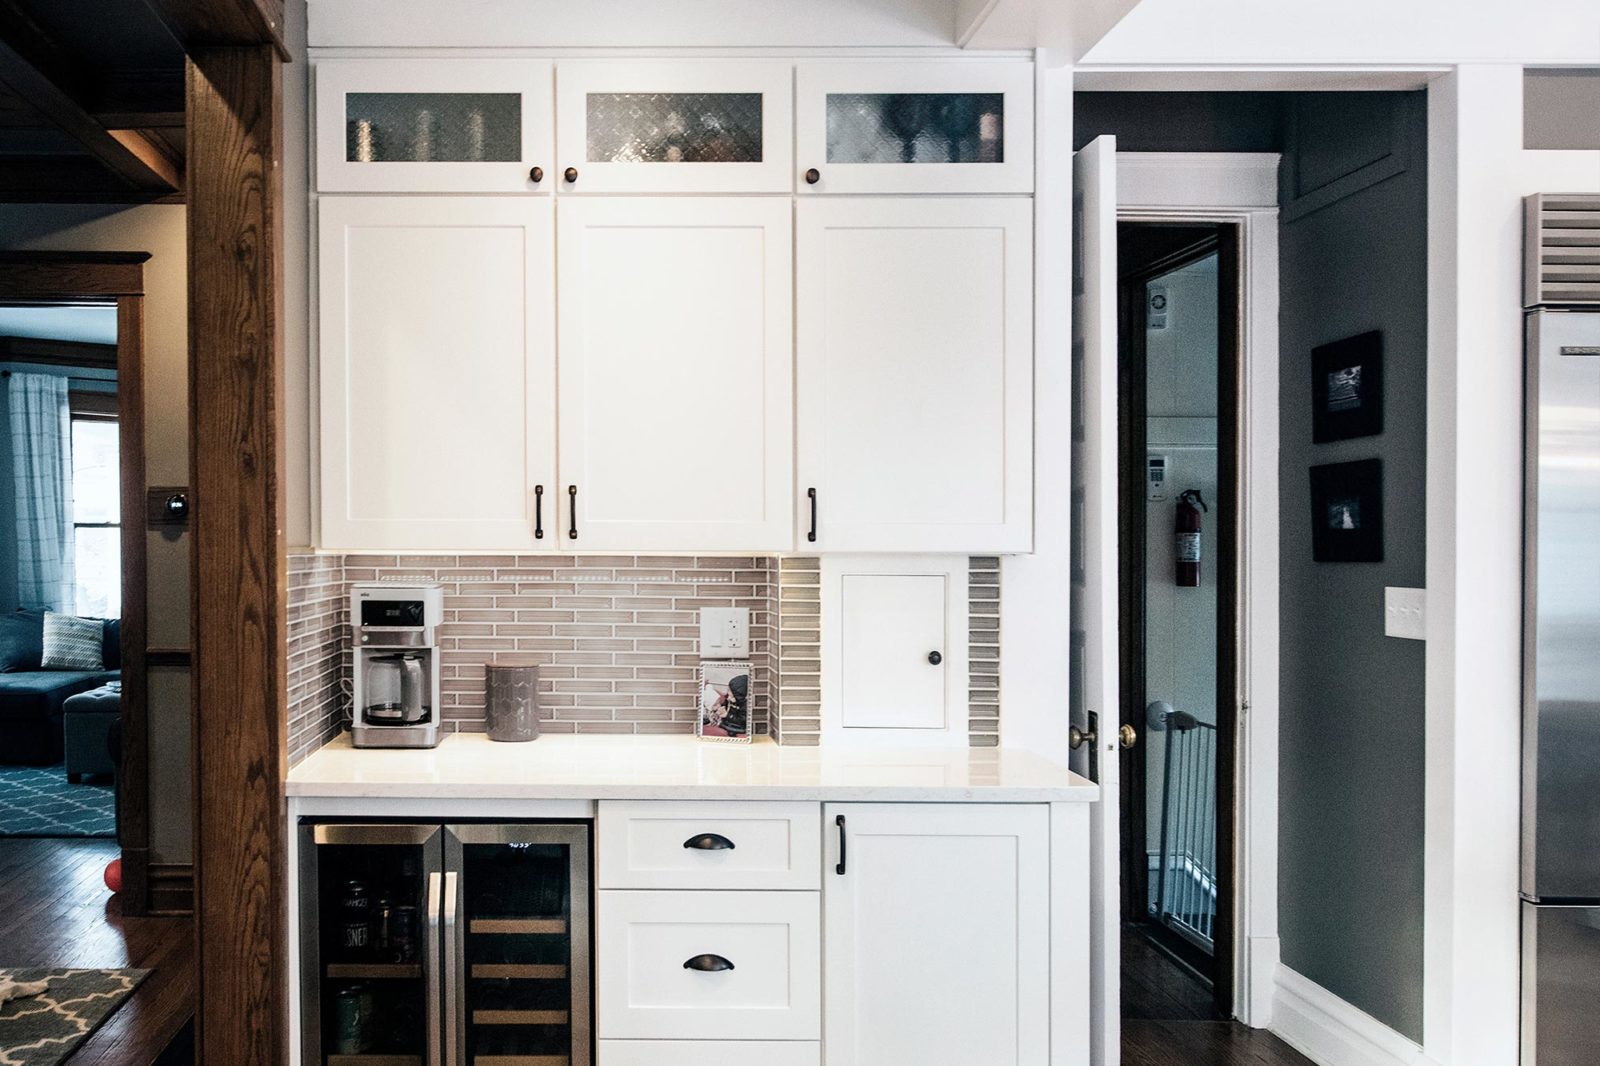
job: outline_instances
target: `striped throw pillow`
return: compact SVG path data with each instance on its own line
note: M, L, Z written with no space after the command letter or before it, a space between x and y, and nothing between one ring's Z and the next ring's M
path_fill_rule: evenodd
M43 651L40 668L49 670L99 671L104 669L103 650L103 621L99 620L46 612L43 625Z

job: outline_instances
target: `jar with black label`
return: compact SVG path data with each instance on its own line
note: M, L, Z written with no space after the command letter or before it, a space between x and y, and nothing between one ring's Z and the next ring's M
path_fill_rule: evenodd
M358 879L345 882L340 893L341 943L344 952L348 957L357 958L367 956L372 946L372 900L366 884Z

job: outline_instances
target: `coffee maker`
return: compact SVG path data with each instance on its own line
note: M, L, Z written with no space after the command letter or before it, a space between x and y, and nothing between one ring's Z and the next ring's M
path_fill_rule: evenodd
M440 664L436 629L443 616L441 587L435 584L404 585L381 582L367 582L352 584L350 610L354 650L352 736L356 748L433 748L440 742Z

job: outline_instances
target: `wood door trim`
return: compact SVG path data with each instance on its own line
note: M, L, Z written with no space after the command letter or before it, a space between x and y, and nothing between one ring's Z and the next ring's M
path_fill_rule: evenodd
M143 296L143 265L151 256L146 252L81 252L9 251L0 253L0 299L11 301L39 301L56 304L78 300L106 301L120 296Z
M187 64L189 349L191 490L203 505L193 508L191 567L194 728L195 921L198 974L195 1031L197 1061L255 1066L276 1066L288 1059L287 860L284 785L287 768L286 553L281 531L284 508L283 388L282 73L279 57L268 45L217 45L191 49Z

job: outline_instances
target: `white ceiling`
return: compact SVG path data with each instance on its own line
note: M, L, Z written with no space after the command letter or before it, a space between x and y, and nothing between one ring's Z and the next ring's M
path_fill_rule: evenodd
M20 307L0 306L0 336L110 344L115 344L117 337L117 313L115 307Z

